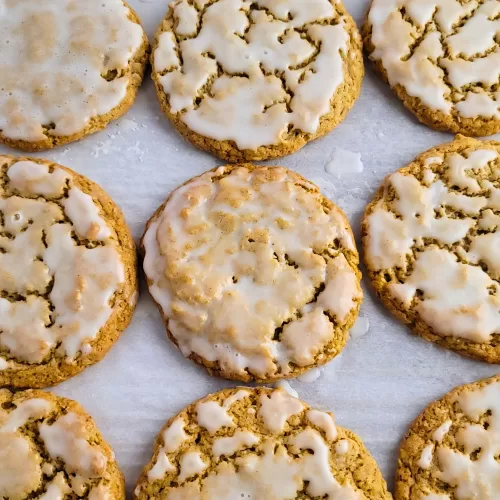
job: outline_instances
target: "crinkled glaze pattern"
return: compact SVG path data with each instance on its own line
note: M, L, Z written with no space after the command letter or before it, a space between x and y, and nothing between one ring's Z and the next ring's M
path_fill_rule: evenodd
M424 122L437 128L475 135L486 135L500 131L500 94L498 86L500 73L500 46L498 37L500 32L500 3L496 0L373 0L365 28L365 41L370 57L407 106Z
M14 394L4 388L0 393L0 497L12 500L61 500L65 498L80 498L92 500L125 500L124 481L116 463L112 450L103 439L93 421L76 402L40 391L27 391Z
M286 154L330 130L341 121L358 95L363 72L360 36L354 23L340 2L325 0L285 0L280 2L240 0L178 0L171 4L167 17L159 29L152 57L153 75L162 104L180 131L199 146L211 150L224 159L230 159L240 151L239 159L255 160Z
M169 335L185 356L205 365L212 373L240 380L271 380L296 375L313 366L324 363L338 354L347 340L348 332L356 317L362 297L357 251L348 221L340 210L321 195L317 187L298 175L281 167L258 167L242 165L220 167L191 180L173 192L149 222L143 240L145 253L144 266L150 291L163 314Z
M401 446L396 481L396 500L495 500L500 490L500 376L456 388L441 399L431 404L414 422Z
M0 138L13 145L34 149L48 147L70 140L88 129L97 128L96 120L101 119L105 122L123 113L132 101L141 79L146 57L147 40L136 16L122 0L52 0L46 3L35 0L0 0L0 89Z
M363 223L363 241L367 267L378 294L395 314L409 324L418 334L462 353L495 363L500 361L500 143L480 141L459 136L454 142L440 146L421 155L410 165L387 177L372 203L368 206Z
M40 160L19 159L12 157L0 157L0 381L7 385L40 387L59 381L101 358L128 322L134 305L136 286L134 245L118 209L96 185L75 173L58 165Z
M375 462L356 435L349 431L336 426L332 414L312 409L307 405L284 391L264 388L239 388L226 390L208 396L189 406L166 424L157 438L153 457L138 481L134 494L135 499L143 500L162 497L166 500L199 500L204 499L231 500L242 498L265 500L289 500L311 498L323 498L333 500L373 499L380 500L392 498Z

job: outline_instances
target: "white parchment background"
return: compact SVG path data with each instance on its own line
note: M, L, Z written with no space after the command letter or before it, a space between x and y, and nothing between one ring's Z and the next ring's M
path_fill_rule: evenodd
M313 405L333 411L339 424L358 433L377 460L392 489L398 446L408 426L426 405L455 386L494 374L499 368L470 360L432 345L411 335L406 328L386 313L364 280L365 297L360 314L369 318L370 330L363 337L349 342L342 356L327 365L314 383L290 382L302 399ZM200 368L185 360L166 338L162 322L142 280L140 300L131 325L104 360L54 389L55 393L78 400L95 419L105 438L112 445L131 491L143 465L150 459L154 437L166 420L195 399L232 384L209 376ZM219 164L218 160L185 142L162 115L148 74L133 108L126 116L103 131L77 143L38 155L66 165L98 182L122 209L136 239L140 238L146 221L171 190L187 179ZM344 122L326 137L307 146L297 153L275 162L297 171L320 185L323 192L347 212L359 244L359 225L363 210L386 174L403 166L424 150L452 139L451 135L433 131L419 124L375 74L368 63L360 99ZM336 147L362 154L363 173L345 172L338 178L325 172L325 167ZM151 39L167 8L168 0L129 0L141 18ZM360 27L368 5L368 0L346 0L346 5ZM0 147L0 153L13 153L8 148Z

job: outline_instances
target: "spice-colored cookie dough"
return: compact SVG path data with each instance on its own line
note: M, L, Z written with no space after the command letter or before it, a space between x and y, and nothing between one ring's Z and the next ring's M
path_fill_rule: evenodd
M458 136L454 142L441 145L418 156L412 163L386 178L366 212L362 225L364 253L368 273L379 296L388 308L422 337L459 352L492 363L500 363L500 235L500 143L491 141L485 142Z
M100 187L86 178L64 167L45 160L0 156L0 386L43 387L59 383L103 358L130 321L138 296L135 245L119 209Z
M0 9L0 142L27 151L43 150L80 139L105 127L110 121L123 115L131 106L141 83L148 57L148 41L136 13L123 0L52 0L48 2L36 0L1 0Z
M392 497L375 462L358 437L350 431L336 426L333 414L313 409L284 391L265 388L234 388L212 394L192 404L168 421L156 439L153 457L139 479L133 496L137 500L163 498L167 500L232 500L236 499L283 500L313 498L327 498L331 500L390 500Z
M157 303L165 321L169 338L179 347L185 356L206 367L211 374L244 381L269 381L298 375L310 368L325 363L342 351L357 315L362 297L358 264L358 255L350 226L343 212L321 194L316 186L297 174L282 167L258 167L248 164L219 167L189 181L174 191L148 222L142 242L145 251L144 268L150 292Z
M77 402L45 392L32 390L14 393L2 388L0 392L0 498L12 500L61 500L65 498L86 498L90 500L125 500L124 479L115 460L114 454L110 447L104 440L93 421Z
M411 426L401 446L396 479L395 500L445 500L464 499L496 500L500 491L500 479L498 457L500 453L498 434L500 426L500 375L491 378L456 388L441 399L429 405Z
M358 97L364 72L361 38L354 22L339 0L283 0L279 2L267 0L194 0L178 0L171 3L166 17L158 29L151 57L152 73L162 110L181 134L197 146L231 162L263 160L293 153L310 141L326 134L342 121Z
M365 47L380 74L387 81L404 104L424 123L436 129L477 136L489 135L500 131L500 93L498 87L500 72L500 47L498 35L500 31L500 2L496 0L434 0L430 1L408 0L373 0L363 31Z

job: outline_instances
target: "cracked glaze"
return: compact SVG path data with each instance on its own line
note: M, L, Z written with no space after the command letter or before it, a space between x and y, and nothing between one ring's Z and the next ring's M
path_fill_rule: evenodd
M28 364L42 364L55 357L72 364L79 356L89 355L92 351L91 343L98 335L113 312L113 298L125 280L124 267L114 231L104 219L99 206L92 197L81 190L70 172L58 166L6 158L0 158L3 182L0 187L0 349L5 369L16 369Z
M0 393L0 401L9 410L0 409L0 497L12 500L38 499L43 500L61 500L68 495L95 500L108 500L121 497L110 495L110 482L114 482L112 469L115 468L114 459L107 445L103 446L102 439L91 420L76 403L40 392L20 392L15 395L3 389Z
M352 22L347 26L343 9L337 3L326 0L289 0L280 2L239 0L218 0L210 3L198 1L193 5L186 0L179 0L172 4L167 25L160 31L153 59L153 68L158 85L168 97L170 113L179 115L189 129L203 136L219 141L234 141L239 149L255 150L259 147L280 144L291 131L314 134L319 130L321 118L331 112L332 99L346 78L346 59L355 52L361 56L358 46L353 47L349 32ZM352 36L358 39L359 35L354 27Z
M380 63L391 86L401 85L409 96L418 98L423 105L446 116L453 116L459 127L461 118L471 119L500 120L500 93L498 89L500 50L498 35L500 31L500 3L496 0L471 0L463 2L456 0L373 0L368 17L368 26L370 30L370 43L373 47L370 58Z
M130 9L120 0L52 0L46 3L35 0L0 0L0 38L2 42L0 55L0 131L2 136L8 139L34 142L46 140L47 136L70 136L83 130L91 119L109 113L125 99L131 78L130 62L143 44L143 28L130 18ZM117 75L113 80L107 76L115 71Z
M283 391L263 388L242 388L221 391L191 405L174 418L171 425L165 426L157 439L155 453L150 463L146 466L134 492L136 500L144 500L162 497L168 500L234 499L287 500L298 498L327 498L331 500L380 500L392 498L375 464L359 440L349 431L336 426L332 414L309 408L306 404ZM172 437L172 430L179 436L177 448L166 452L164 443ZM178 421L190 432L183 433ZM214 422L213 414L221 415Z
M441 146L420 156L409 166L387 177L375 201L368 207L364 223L364 243L366 260L373 280L383 296L387 296L396 309L403 311L408 322L422 322L440 336L466 340L464 351L476 343L491 347L490 355L480 347L473 353L478 356L491 356L491 362L499 357L494 337L500 333L500 191L500 167L499 142L485 142L459 137L455 142Z
M175 191L150 222L143 238L145 253L144 267L151 292L166 318L169 332L186 357L195 354L208 363L217 364L224 376L246 380L250 378L271 379L294 374L299 370L324 362L339 353L347 337L347 331L354 321L362 297L357 254L349 224L340 210L323 197L315 186L299 176L281 167L248 167L220 167L191 180Z

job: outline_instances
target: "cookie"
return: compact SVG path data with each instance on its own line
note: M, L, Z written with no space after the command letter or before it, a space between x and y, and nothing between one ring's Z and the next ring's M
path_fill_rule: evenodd
M206 367L211 374L243 381L270 381L298 375L312 367L326 363L341 351L357 315L362 296L357 250L349 224L343 212L321 194L316 186L297 174L282 167L257 167L248 164L219 167L190 180L173 192L148 222L142 242L145 254L144 267L149 289L163 316L169 337L181 350L185 356Z
M3 156L0 160L0 386L39 388L59 383L103 358L130 321L138 295L135 245L119 209L102 189L88 179L64 167L44 160Z
M123 0L62 0L50 2L35 0L3 0L0 6L0 37L3 41L0 56L0 143L28 151L44 150L79 139L104 128L110 121L123 115L131 106L141 83L148 57L148 41L136 13Z
M468 499L497 500L500 489L500 475L498 471L498 456L499 452L498 431L500 424L500 375L456 388L441 399L429 405L411 426L401 445L395 487L395 500L439 500Z
M297 151L308 142L326 134L342 121L358 97L364 72L361 38L354 22L339 0L284 0L277 2L266 0L177 0L170 4L167 16L158 29L151 57L152 73L161 107L178 131L196 146L230 162L251 161L280 157Z
M91 500L125 500L124 480L116 462L114 454L110 447L104 440L93 421L79 404L71 400L41 391L31 390L14 393L2 388L0 395L0 497L11 500L37 499L44 500L56 500L66 498L87 498Z
M392 498L377 465L358 437L350 431L336 426L333 414L313 409L284 391L265 388L234 388L212 394L192 404L168 421L156 439L153 458L145 468L136 486L134 498L138 500L161 498L168 500L226 500L241 499L278 500L312 498L380 500Z
M497 34L500 30L500 3L496 0L473 1L447 0L437 0L430 2L407 0L372 0L363 34L365 47L377 70L389 84L408 109L414 113L421 122L433 128L476 136L489 135L500 131L500 94L498 87L500 56L500 46Z
M362 225L364 253L369 275L378 295L389 309L422 337L463 354L492 363L500 363L500 142L485 142L459 136L452 143L441 145L418 156L412 163L386 178L366 212Z

